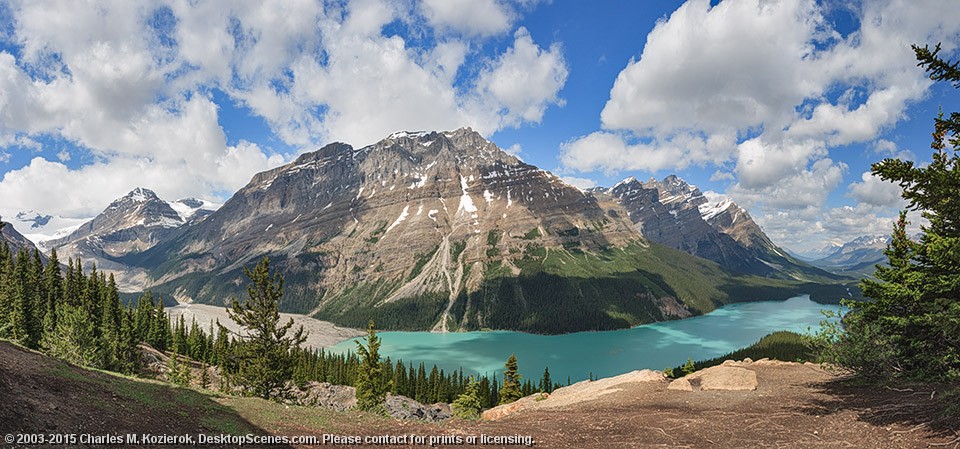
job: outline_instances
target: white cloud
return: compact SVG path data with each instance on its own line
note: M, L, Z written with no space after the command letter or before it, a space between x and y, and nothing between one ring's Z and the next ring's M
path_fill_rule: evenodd
M628 143L632 139L624 134L606 131L599 131L564 142L561 146L560 160L565 167L583 171L589 171L599 168L608 173L614 173L624 170L635 170L656 171L669 168L682 169L692 165L702 165L721 162L725 159L729 148L736 148L736 135L732 133L718 133L708 136L686 133L677 134L664 140L650 139L646 142Z
M776 184L781 183L783 179L802 171L811 159L827 154L821 142L810 140L798 142L787 140L769 143L762 138L755 138L745 141L738 146L737 161L735 172L738 176L740 186L747 188L763 188Z
M522 147L519 143L515 143L507 148L503 149L503 151L515 157L520 158L523 151Z
M654 171L711 165L719 168L711 180L736 180L726 192L745 205L777 241L823 240L823 232L841 232L813 222L825 219L827 198L841 184L846 165L831 158L832 149L854 143L873 142L878 155L914 159L912 154L879 137L902 120L909 104L923 99L932 83L917 65L909 44L942 42L946 50L957 48L960 38L960 2L888 0L827 5L813 0L726 0L712 6L710 0L690 0L659 22L648 35L640 57L629 61L616 79L600 117L603 130L563 143L560 160L564 167L582 172L633 170ZM887 223L894 214L895 197L890 187L866 178L850 186L850 195L864 206L884 209L864 219ZM844 8L857 17L859 28L844 36L825 17L829 8ZM843 232L857 232L852 226Z
M577 188L581 190L585 190L597 186L597 182L592 179L576 177L568 176L563 176L559 178L564 182Z
M758 209L762 211L801 210L817 209L825 202L828 196L840 183L847 168L846 164L826 158L813 162L809 167L800 169L794 173L775 180L763 180L768 182L744 185L742 180L729 188L726 193L732 197L739 203L751 210Z
M424 0L420 5L429 21L439 28L448 28L468 36L479 35L496 35L508 31L514 19L515 12L509 7L495 0Z
M651 30L639 59L630 61L617 77L601 115L602 126L624 137L624 147L635 150L615 157L597 157L568 167L580 170L659 167L659 149L673 146L677 135L690 134L708 141L718 135L735 137L719 139L729 145L704 145L679 151L666 168L681 169L693 164L737 162L737 174L748 174L743 185L764 184L790 170L798 171L814 160L827 156L831 147L876 139L881 132L900 121L909 103L923 98L931 82L915 64L910 43L943 41L948 49L957 45L960 23L946 18L960 16L960 2L924 1L922 5L894 0L843 5L860 18L861 28L843 38L822 15L825 7L812 0L726 0L714 6L707 0L690 0ZM822 146L814 151L809 142Z
M727 181L734 180L735 176L731 173L718 170L710 176L710 181Z
M564 104L559 94L568 73L559 43L540 48L526 29L516 30L511 44L499 54L482 55L484 40L509 32L526 3L469 2L466 13L447 4L417 4L367 0L322 3L312 0L273 0L258 2L151 0L144 2L13 2L10 9L15 20L9 36L20 53L0 52L0 156L8 155L8 147L40 135L64 139L92 155L95 162L72 170L64 165L71 153L60 152L59 162L36 160L0 180L0 196L15 195L17 204L35 201L49 213L90 214L136 186L149 187L168 197L207 196L241 187L255 172L275 166L294 155L279 156L250 141L229 144L222 128L219 108L212 98L220 93L264 119L275 136L298 152L335 139L363 146L399 129L450 129L470 125L487 135L505 127L540 122L548 106ZM432 35L427 44L381 33L383 27L398 20L411 28L411 36ZM56 188L71 192L61 199L46 190L28 187L56 175ZM480 62L478 70L460 72L467 58Z
M816 85L820 77L808 61L814 52L812 42L823 19L812 0L771 2L757 0L725 1L711 8L709 0L692 0L682 5L666 20L660 21L649 34L640 59L629 63L618 76L601 116L604 127L614 129L651 130L660 135L688 129L697 129L709 132L753 127L765 123L781 123L786 120L793 106L817 91Z
M479 115L493 115L499 118L494 130L504 126L515 127L524 122L540 122L548 106L565 104L559 96L559 92L566 80L568 72L559 44L552 44L548 50L541 49L533 40L530 33L522 27L516 31L513 46L493 62L489 69L482 71L477 79L473 107L474 111L480 110Z
M907 205L901 196L902 190L897 184L883 180L875 176L870 172L864 172L861 177L862 181L849 184L850 196L856 199L860 202L876 206L881 206L902 208Z

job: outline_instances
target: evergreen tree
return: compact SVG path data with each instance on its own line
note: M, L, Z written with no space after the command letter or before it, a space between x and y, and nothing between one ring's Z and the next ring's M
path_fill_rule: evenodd
M46 285L46 300L43 324L43 335L40 340L48 339L53 332L56 326L57 307L63 300L64 293L63 288L63 281L56 249L53 249L44 273L44 281Z
M58 311L57 325L49 342L48 350L49 354L75 364L87 366L96 366L99 361L99 354L95 334L95 326L85 309L64 304Z
M478 419L482 408L482 404L480 394L480 385L471 374L469 378L464 392L457 397L455 401L451 405L455 416L465 419Z
M550 375L548 367L545 367L544 373L539 383L539 392L549 393L553 391L553 382Z
M504 404L516 401L522 397L520 381L522 376L518 373L518 365L516 355L512 353L505 364L504 379L499 391L499 404Z
M111 273L106 288L101 293L102 298L100 307L101 315L99 323L100 333L101 367L110 370L117 370L122 355L120 353L121 349L120 321L122 310L114 277Z
M914 162L889 158L872 165L872 173L882 179L899 184L909 209L919 210L930 225L922 226L919 242L913 242L907 237L905 214L901 215L894 228L892 240L886 251L889 267L878 266L875 280L862 280L861 289L868 300L847 302L850 307L841 324L827 325L813 342L815 348L825 361L845 367L864 377L880 379L939 380L960 380L960 194L960 154L960 113L954 111L947 119L941 114L934 122L932 163L917 167ZM940 45L934 49L913 47L920 66L925 68L933 80L951 82L960 89L960 62L950 62L939 57Z
M14 289L13 280L13 258L6 240L0 243L0 338L10 338L12 333L12 318Z
M278 274L270 276L269 259L263 258L253 270L245 269L245 273L251 282L247 288L248 298L242 302L234 300L231 308L227 309L230 318L246 330L246 334L238 345L239 369L234 380L241 385L247 387L252 395L268 399L278 397L280 388L292 377L292 368L291 351L297 349L306 339L301 325L291 336L287 335L294 323L292 318L284 325L279 325L280 318L278 308L283 289L283 278Z
M360 341L355 341L360 361L355 384L356 390L357 406L360 410L379 412L383 412L383 404L387 392L383 380L383 368L379 356L380 339L376 334L374 323L371 319L368 325L368 332L364 346Z
M33 298L32 290L28 282L28 277L30 261L29 257L25 251L21 249L17 255L14 265L11 294L12 292L12 307L10 313L11 339L27 347L34 347L31 325L33 321L31 313L35 311L32 306Z
M694 373L696 370L694 363L695 362L691 359L693 358L688 358L687 362L681 367L681 372L682 372L684 376Z

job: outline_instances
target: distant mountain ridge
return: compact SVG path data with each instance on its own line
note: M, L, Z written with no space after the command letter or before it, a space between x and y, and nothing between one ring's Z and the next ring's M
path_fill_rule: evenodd
M872 276L875 271L875 265L887 263L887 258L884 252L891 240L891 235L863 235L841 245L827 256L810 262L812 264L836 273L860 278Z
M193 198L170 203L161 199L152 190L138 187L110 204L103 212L65 236L42 242L45 248L57 250L59 258L63 260L79 257L88 269L94 263L99 268L112 273L118 278L118 284L127 289L143 288L148 282L141 271L116 261L120 258L146 250L172 236L178 228L190 222L198 221L213 211L203 209L213 207L208 203Z
M630 176L609 189L593 189L595 195L610 195L625 208L632 223L648 239L715 262L734 272L785 279L810 280L837 279L834 275L796 259L774 244L744 209L726 196L712 192L706 194L675 175L670 175L660 181L653 179L643 183Z

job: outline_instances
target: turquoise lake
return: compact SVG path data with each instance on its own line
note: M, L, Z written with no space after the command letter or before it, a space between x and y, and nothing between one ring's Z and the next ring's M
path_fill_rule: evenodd
M689 357L698 360L717 357L751 344L772 331L787 330L802 333L818 328L823 317L821 310L839 307L815 303L806 294L783 301L768 301L730 304L705 315L687 319L643 325L617 331L587 332L548 336L506 331L454 333L402 332L382 332L381 356L415 363L424 362L428 370L434 364L448 372L463 367L465 373L502 374L505 362L511 353L517 354L521 375L536 382L548 366L554 381L565 383L568 377L574 382L588 378L591 372L596 377L607 377L638 369L661 369L682 364ZM327 349L335 352L356 351L354 340L349 340Z

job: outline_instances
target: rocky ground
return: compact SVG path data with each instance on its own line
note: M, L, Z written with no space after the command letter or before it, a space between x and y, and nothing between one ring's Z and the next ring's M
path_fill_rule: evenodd
M282 435L392 436L415 435L424 437L424 444L377 445L373 447L429 447L429 436L437 438L434 447L461 447L472 437L478 437L475 447L522 447L526 436L535 447L560 448L730 448L753 447L801 448L960 448L960 422L937 417L942 405L937 399L949 385L888 388L858 385L814 365L776 362L728 363L724 370L705 371L688 380L690 391L673 387L655 371L638 371L613 378L576 384L545 398L527 398L510 410L501 409L486 413L490 420L468 421L453 419L438 423L394 419L357 412L272 403L252 398L227 397L89 371L0 342L0 433L197 433L243 433ZM513 444L489 437L521 437ZM370 447L374 445L343 444L335 447ZM49 447L42 445L7 445L2 447ZM752 372L756 378L741 375L740 369ZM717 385L740 390L712 390ZM100 447L92 444L59 447Z

